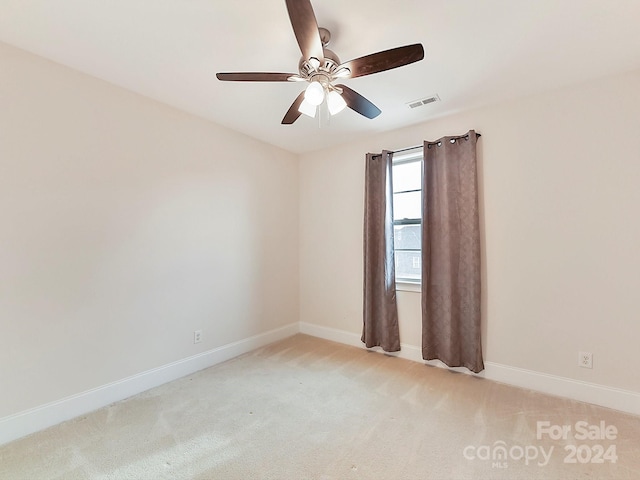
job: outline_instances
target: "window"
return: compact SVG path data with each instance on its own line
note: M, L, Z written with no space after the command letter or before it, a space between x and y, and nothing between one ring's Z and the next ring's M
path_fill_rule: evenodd
M393 162L393 212L396 280L400 282L419 283L421 279L421 248L422 164L423 154L421 148L399 155L394 155Z

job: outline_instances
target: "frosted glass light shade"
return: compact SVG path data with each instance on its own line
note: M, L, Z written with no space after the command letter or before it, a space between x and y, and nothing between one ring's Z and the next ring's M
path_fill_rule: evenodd
M342 111L347 105L345 101L341 95L335 91L330 91L327 96L327 104L330 114L334 115Z
M308 102L305 98L298 108L298 111L312 118L314 118L316 114L317 107Z
M309 102L312 105L317 106L321 104L324 100L324 88L318 81L314 81L310 83L305 92L305 101Z

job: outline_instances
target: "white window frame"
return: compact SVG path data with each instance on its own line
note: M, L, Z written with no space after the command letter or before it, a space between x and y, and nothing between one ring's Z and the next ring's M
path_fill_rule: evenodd
M422 164L424 155L422 146L417 148L408 150L398 154L394 154L392 164L393 166L420 161ZM420 292L421 290L421 280L418 280L406 278L400 278L396 277L396 289L401 291ZM406 219L394 221L394 225L404 225L409 224L422 225L422 218L419 219Z

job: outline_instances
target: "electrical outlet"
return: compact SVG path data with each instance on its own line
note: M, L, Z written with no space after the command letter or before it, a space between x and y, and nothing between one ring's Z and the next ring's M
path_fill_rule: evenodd
M202 330L196 330L195 332L194 330L193 343L195 344L200 343L202 340Z
M593 354L590 352L579 352L578 363L579 366L585 368L589 368L589 369L593 368Z

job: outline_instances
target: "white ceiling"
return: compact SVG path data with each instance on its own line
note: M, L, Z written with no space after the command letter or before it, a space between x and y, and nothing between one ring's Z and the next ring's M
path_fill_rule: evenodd
M380 107L383 113L373 121L348 110L332 118L330 126L319 127L317 121L303 116L290 127L279 124L286 110L306 84L219 82L214 73L225 71L253 71L296 72L300 54L283 0L0 0L0 40L294 152L312 151L374 133L422 122L434 117L611 74L640 68L640 0L312 0L318 23L333 32L330 47L343 61L406 44L423 43L426 59L409 66L344 82ZM405 103L437 93L443 101L412 110Z

